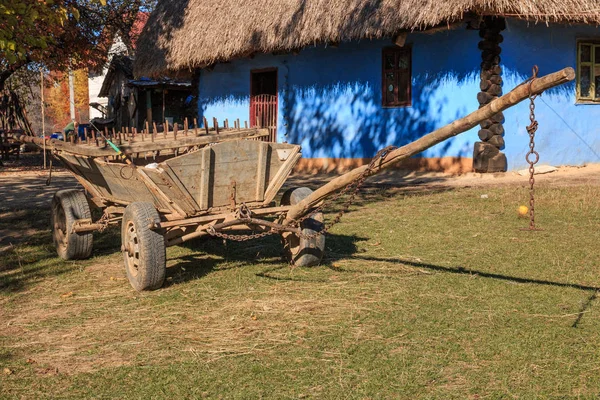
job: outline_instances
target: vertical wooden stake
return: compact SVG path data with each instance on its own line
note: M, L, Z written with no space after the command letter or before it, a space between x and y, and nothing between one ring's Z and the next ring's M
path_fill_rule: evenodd
M206 134L208 135L209 133L208 121L207 120L204 116L203 118L203 121Z
M224 125L224 129L229 129L228 119L225 119Z
M145 130L146 134L150 134L150 128L149 123L147 120L145 123L145 128L146 128Z
M237 124L237 129L240 130L241 128L240 123L240 119L238 118L236 122Z
M197 118L194 118L194 132L195 136L198 136L198 131Z
M92 131L92 139L94 143L95 141L96 146L98 146L98 142L96 136L96 132L94 128Z
M249 122L245 121L244 122L245 129L248 129L248 123Z
M177 123L174 123L173 131L174 133L174 138L176 141L177 137L178 125Z
M184 136L187 136L188 134L188 121L187 116L184 120Z
M219 134L219 128L217 118L213 117L214 130L216 131L216 134Z
M153 129L152 138L152 142L154 142L155 138L155 137L158 133L157 130L157 126L155 122L153 122Z

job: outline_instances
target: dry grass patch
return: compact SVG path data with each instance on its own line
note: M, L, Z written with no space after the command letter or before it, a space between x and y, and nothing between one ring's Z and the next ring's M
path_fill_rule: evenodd
M600 330L597 302L600 266L597 262L597 236L600 226L600 188L588 184L568 188L543 186L538 189L538 224L545 230L533 233L518 230L528 222L516 216L516 207L527 200L526 189L514 186L412 191L370 189L327 239L327 257L319 268L294 269L281 262L278 238L240 244L209 241L169 249L168 280L163 290L141 294L133 291L125 280L116 232L99 234L93 260L67 263L56 259L49 244L48 232L40 229L35 237L0 256L0 322L0 362L15 373L0 377L3 395L31 397L218 398L342 398L422 398L596 396L598 386ZM21 224L35 226L41 214L26 215Z

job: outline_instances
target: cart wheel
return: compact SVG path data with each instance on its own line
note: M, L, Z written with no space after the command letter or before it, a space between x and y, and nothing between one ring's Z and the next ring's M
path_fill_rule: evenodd
M306 267L315 266L319 264L324 254L325 248L325 234L319 234L314 237L308 239L302 238L292 233L287 232L282 234L285 255L289 262L297 266ZM281 205L295 205L312 193L311 189L304 187L290 189L283 194L281 201ZM304 235L313 235L323 229L323 213L319 212L301 222L300 226Z
M132 287L137 291L152 290L160 288L164 282L166 271L166 249L164 237L160 233L150 229L150 224L160 222L159 214L151 203L135 202L126 207L123 217L121 230L122 248L127 277Z
M85 259L91 256L93 244L93 233L75 233L71 232L71 228L74 222L79 219L87 219L91 218L91 211L86 197L84 193L75 189L57 191L52 199L51 210L51 222L53 241L59 257L66 260Z

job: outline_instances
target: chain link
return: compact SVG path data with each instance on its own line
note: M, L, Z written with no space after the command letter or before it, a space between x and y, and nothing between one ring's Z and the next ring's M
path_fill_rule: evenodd
M529 206L530 219L529 230L536 230L535 221L535 180L534 176L535 172L535 165L539 160L539 153L535 149L535 134L538 128L538 121L536 120L535 109L535 100L538 95L533 95L531 86L537 77L538 71L537 65L533 67L533 74L529 81L530 117L530 125L526 127L528 133L530 138L529 147L529 151L526 156L526 160L529 165L529 171L530 175L529 179L530 187L530 197Z
M97 223L102 225L102 227L97 231L101 232L105 231L108 228L110 220L110 216L106 211L98 221Z
M326 233L335 225L340 222L343 216L354 202L357 195L364 183L367 177L370 176L374 169L381 164L387 155L398 147L392 146L388 146L378 152L368 165L366 169L353 181L347 185L336 194L306 215L294 221L291 225L300 227L302 222L311 217L315 214L323 211L326 207L330 205L352 190L348 200L343 204L341 209L333 220L328 224L323 226L323 228L310 234L305 234L300 231L297 235L302 239L309 240L318 236ZM271 230L255 234L245 235L231 235L216 231L211 225L207 230L210 235L224 239L241 242L264 237L274 234L284 231L275 227L271 228ZM241 223L244 217L248 218L250 212L244 204L240 209Z
M278 228L272 228L272 230L259 233L255 234L245 235L237 235L227 234L220 232L216 231L211 225L207 229L207 233L213 236L228 240L242 242L265 237L279 232Z

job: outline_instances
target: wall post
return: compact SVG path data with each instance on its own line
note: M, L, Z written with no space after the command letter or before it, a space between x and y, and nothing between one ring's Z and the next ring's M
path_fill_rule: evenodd
M505 18L485 17L480 26L479 34L482 39L478 46L482 53L481 73L480 87L481 91L477 96L481 108L495 99L502 94L502 69L500 65L501 44L504 37L500 34L506 27ZM507 171L507 159L504 153L500 151L504 148L504 113L499 113L479 124L481 128L478 134L480 141L475 143L473 157L473 167L475 171L484 173L503 172Z

